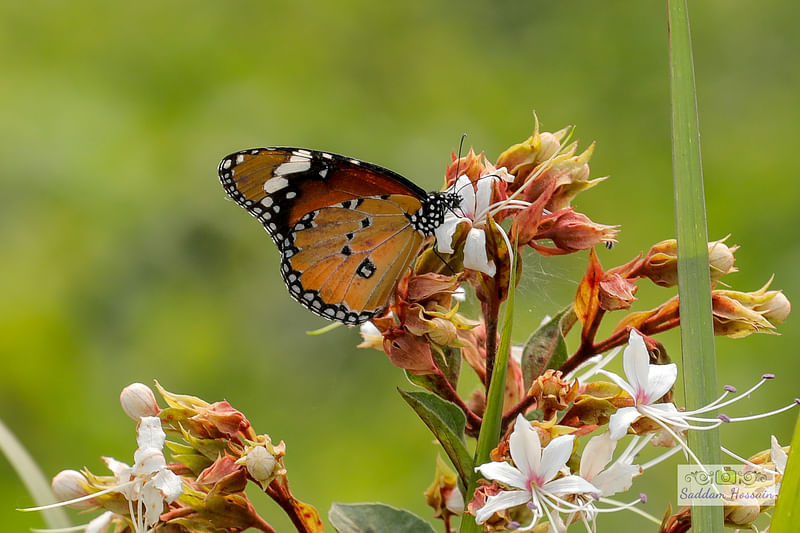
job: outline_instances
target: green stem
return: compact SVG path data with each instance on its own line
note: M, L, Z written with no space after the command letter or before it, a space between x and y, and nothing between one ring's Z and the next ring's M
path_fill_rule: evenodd
M475 457L473 465L477 466L489 462L491 450L496 447L500 439L505 392L506 378L511 342L511 333L513 318L514 291L512 286L508 294L503 321L502 335L496 357L487 395L486 408L483 418L477 444ZM468 533L479 532L483 529L476 524L473 517L469 515L463 515L460 533ZM478 476L473 475L467 491L466 502L470 501L477 485ZM515 261L512 260L511 280L515 280Z
M668 8L672 121L673 161L680 303L681 333L686 406L689 411L711 402L717 395L715 358L709 272L706 221L695 86L689 22L686 0L667 0ZM689 445L704 464L717 464L721 463L719 434L717 430L689 432ZM723 531L722 506L695 506L692 510L692 530L707 533L719 533Z

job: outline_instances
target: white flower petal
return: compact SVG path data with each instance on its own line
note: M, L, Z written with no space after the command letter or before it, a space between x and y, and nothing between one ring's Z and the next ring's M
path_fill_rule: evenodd
M506 462L489 462L475 468L476 471L481 473L486 479L498 481L507 485L522 489L529 489L527 476L518 469Z
M593 478L605 468L611 460L618 441L610 437L609 432L604 433L591 438L584 448L581 458L579 471L580 476L593 482Z
M529 483L532 477L538 475L542 455L540 438L538 434L531 424L522 414L518 414L515 421L515 425L509 440L509 448L510 454L516 466L525 478L524 484ZM530 489L527 485L514 485L520 488Z
M619 440L626 434L629 427L635 420L642 416L638 409L635 407L624 407L619 409L613 414L611 416L608 423L610 436L612 439Z
M491 202L494 183L499 180L496 176L492 175L480 177L477 182L477 190L475 200L475 214L473 217L473 223L478 224L482 222L482 220L475 220L475 216L485 213Z
M593 485L600 489L600 495L606 497L628 490L632 485L632 481L633 477L641 473L641 468L637 465L633 465L617 462L606 470L596 475L591 481Z
M452 187L453 192L456 192L461 198L460 207L463 215L471 220L472 220L475 214L475 190L473 185L468 176L462 174L456 181Z
M105 532L108 525L113 517L113 513L110 511L106 511L92 520L86 525L85 532L88 533L100 533Z
M485 504L476 512L475 517L476 523L480 524L484 522L496 512L527 503L531 498L530 492L526 491L501 491L500 493L488 497Z
M677 366L674 362L664 365L650 365L646 392L648 400L648 404L658 400L672 388L677 378Z
M775 436L771 436L771 448L770 455L773 462L777 470L780 474L784 474L785 469L788 457L786 453L779 444Z
M472 228L467 235L464 250L464 267L473 270L482 272L492 277L496 274L496 267L493 261L489 261L486 251L486 237L483 230Z
M616 374L602 369L600 369L595 372L601 374L602 374L610 378L614 383L625 391L630 396L635 400L636 398L636 391L632 388L630 384Z
M169 504L181 496L183 492L182 481L180 477L168 469L164 468L157 473L148 483L158 490L161 494L163 499Z
M115 476L119 482L124 482L129 481L132 470L130 466L122 462L110 457L103 457L101 458L108 468Z
M443 223L434 229L434 234L436 239L437 251L440 253L450 254L454 253L454 249L452 247L452 239L457 227L459 223L464 222L470 223L469 219L462 217L452 216L449 214L446 215Z
M544 449L542 453L540 466L537 473L542 482L545 483L553 479L566 464L572 453L575 435L563 435L551 440L549 444Z
M139 448L146 448L150 447L159 449L163 448L166 436L161 425L161 420L157 417L141 417L137 433L137 443Z
M139 448L134 454L134 458L136 462L132 470L136 476L158 472L160 470L166 467L166 463L165 458L161 449L151 448Z
M542 487L542 491L552 494L585 494L583 493L599 494L600 490L593 484L579 476L571 475L548 482Z
M164 500L160 491L155 487L148 483L144 485L141 496L141 499L145 507L145 526L149 528L158 523L160 515L162 514L164 507Z
M629 336L629 341L623 353L623 367L628 381L637 392L646 388L648 384L648 376L650 364L649 359L649 354L642 336L638 334L635 330L631 330Z

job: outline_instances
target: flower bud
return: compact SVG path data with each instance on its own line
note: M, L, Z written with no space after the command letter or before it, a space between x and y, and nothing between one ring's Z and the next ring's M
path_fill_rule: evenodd
M772 278L761 289L751 292L745 292L729 290L712 290L712 305L715 331L716 335L725 335L732 338L742 337L757 332L770 332L774 329L776 324L782 323L791 312L791 305L788 299L781 291L767 291Z
M638 269L631 275L646 277L658 285L665 287L675 286L678 282L677 263L677 241L673 238L656 243L648 252ZM733 265L735 260L734 254L738 246L728 247L724 242L725 238L720 240L709 242L708 244L710 275L711 279L715 280L726 274L738 271Z
M540 230L533 239L550 239L558 250L537 245L532 245L536 250L545 255L556 255L589 249L600 243L609 242L615 242L615 237L618 232L617 226L611 226L594 223L584 214L575 212L571 207L554 214L546 221L541 224Z
M74 470L63 470L52 479L51 486L54 494L59 501L67 501L86 496L91 493L87 488L88 484L86 478L80 473ZM90 500L70 504L70 508L83 509L96 508L97 504Z
M464 508L464 499L458 487L458 479L456 473L442 460L440 456L437 456L437 463L433 482L427 489L424 494L427 504L434 509L434 518L442 519L449 515L462 515Z
M599 284L598 298L600 307L605 310L610 311L630 308L632 304L636 299L634 295L639 288L632 282L624 278L618 273L605 275Z
M154 394L150 388L141 383L134 383L124 388L120 395L120 401L123 411L132 419L138 421L141 417L152 416L157 416L160 410Z
M730 527L745 528L753 523L761 513L760 505L754 504L746 504L738 505L724 505L724 514L725 524Z
M381 331L377 328L373 322L369 321L360 326L360 333L363 340L357 347L360 348L374 348L382 351L383 343L383 337Z
M264 446L256 446L247 451L245 457L245 465L251 477L263 484L267 484L274 477L275 469L277 465L277 459L271 454L270 454Z

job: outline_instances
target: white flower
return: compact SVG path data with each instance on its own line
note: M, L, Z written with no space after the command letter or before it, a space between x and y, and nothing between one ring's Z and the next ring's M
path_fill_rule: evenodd
M164 509L164 504L173 503L183 492L181 478L168 469L162 450L166 437L158 417L141 417L137 432L138 448L134 455L135 462L133 467L109 457L103 457L104 462L116 477L117 484L97 492L55 504L25 510L36 511L84 502L110 492L119 492L128 500L130 516L135 533L149 533L157 522ZM108 512L100 515L84 527L87 532L94 533L105 531L112 518L118 515Z
M526 207L529 203L517 200L508 200L491 204L494 184L499 181L513 182L514 177L503 167L492 172L481 176L474 185L466 175L461 175L446 192L459 194L461 200L458 210L460 214L451 211L446 213L444 221L435 231L438 252L449 254L454 253L452 246L452 239L458 225L466 222L470 227L464 246L464 268L482 272L493 277L496 272L496 265L487 257L485 227L488 216L500 210L509 208L518 209ZM510 245L503 229L499 228L505 239L510 250Z
M800 399L796 399L791 403L778 409L765 413L743 417L733 418L721 414L714 418L698 416L727 406L747 397L767 381L775 378L774 374L764 374L759 382L746 391L727 401L723 401L728 394L737 392L735 387L726 384L722 395L707 405L691 411L680 411L672 402L654 403L663 397L673 386L677 377L677 366L673 363L662 365L650 364L648 351L641 334L631 329L628 345L623 352L623 366L627 381L615 374L601 369L596 371L609 377L620 387L628 393L634 401L634 406L619 408L609 419L609 432L612 439L621 439L626 433L631 424L640 418L645 417L655 422L671 435L686 453L705 471L703 465L679 433L685 430L706 430L715 428L724 423L752 420L767 417L793 408L800 403Z
M450 254L455 252L452 246L452 238L458 225L465 221L471 226L464 246L464 267L482 272L493 277L497 270L494 262L489 260L486 251L486 236L483 229L491 200L493 185L499 178L490 175L479 179L475 188L467 176L462 174L446 192L451 193L457 193L461 198L460 206L461 216L451 211L446 213L444 221L435 231L438 252Z
M633 477L641 473L642 469L637 465L633 465L628 462L632 457L621 457L608 468L605 467L610 463L618 441L610 437L609 431L591 438L585 447L581 459L579 473L581 477L589 481L600 490L600 495L605 497L628 490L631 486Z
M586 509L587 505L576 505L565 500L562 496L577 495L596 495L601 492L598 488L580 476L568 475L554 479L565 468L573 449L574 435L564 435L555 438L542 450L538 433L522 415L518 415L514 429L509 439L509 450L515 466L505 462L492 462L481 465L476 468L485 478L497 481L517 490L505 490L487 498L485 505L476 512L475 520L480 525L496 512L526 504L533 511L533 519L529 525L518 529L523 531L532 529L543 515L552 524L558 524L560 520L556 521L559 512L570 513Z
M771 445L770 456L774 464L776 469L780 475L784 474L785 469L788 458L787 454L779 444L775 436L771 435Z
M628 382L613 373L602 370L598 371L611 379L634 399L634 406L621 408L609 418L610 438L618 440L624 436L632 423L643 416L657 420L665 421L670 425L685 429L689 426L681 419L676 407L671 403L654 404L672 388L677 378L677 366L674 362L666 365L654 365L649 363L649 354L642 337L635 330L631 330L628 345L623 352L623 366Z

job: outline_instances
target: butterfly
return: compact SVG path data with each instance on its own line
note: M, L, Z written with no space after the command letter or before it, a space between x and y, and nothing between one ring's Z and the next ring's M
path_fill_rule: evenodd
M272 238L281 255L280 271L290 295L309 310L327 319L350 325L361 324L385 312L395 287L419 253L427 238L443 223L446 210L456 208L461 200L457 193L437 192L428 193L409 180L392 171L373 164L333 153L288 147L272 147L243 150L224 157L218 166L219 178L228 196L259 220Z

